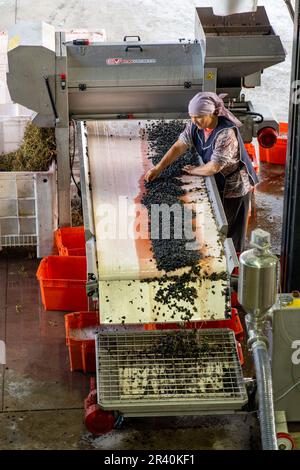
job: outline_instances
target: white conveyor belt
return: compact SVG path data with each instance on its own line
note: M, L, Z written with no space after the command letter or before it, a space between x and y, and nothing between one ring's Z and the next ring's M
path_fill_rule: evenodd
M124 122L104 122L96 121L87 123L89 160L98 265L100 305L100 317L102 323L148 323L158 321L172 322L181 320L181 313L169 305L158 305L154 298L157 291L162 288L157 281L151 279L163 276L164 272L158 270L151 251L151 242L147 234L148 216L145 208L141 211L140 203L144 188L144 173L153 165L147 157L148 144L145 138L145 122L128 121ZM193 200L193 207L197 212L196 238L201 244L201 276L191 284L196 288L198 296L194 305L192 321L216 319L223 319L226 303L224 292L227 282L223 280L212 281L206 277L213 273L220 273L226 271L226 261L221 244L218 240L218 231L203 179L199 177L184 176L183 178L189 191L184 197L184 202L190 205ZM143 236L135 240L134 229L137 225ZM189 302L177 299L177 305L189 308ZM181 269L172 274L182 274L186 269ZM194 205L197 200L200 204Z

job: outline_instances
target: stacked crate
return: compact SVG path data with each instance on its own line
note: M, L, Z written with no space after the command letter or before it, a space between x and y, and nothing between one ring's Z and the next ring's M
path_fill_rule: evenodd
M40 283L41 295L45 311L63 311L76 312L65 315L66 343L68 348L71 371L95 372L95 341L93 335L93 329L99 325L99 314L95 311L88 311L88 298L86 292L86 285L87 271L85 251L85 242L84 227L67 227L57 229L54 234L55 242L59 256L49 256L41 260L37 273L37 277Z

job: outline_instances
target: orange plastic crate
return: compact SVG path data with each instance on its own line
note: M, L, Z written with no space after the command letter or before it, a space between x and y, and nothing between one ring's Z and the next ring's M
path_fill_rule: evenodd
M263 162L268 162L266 163L285 165L286 163L287 146L288 132L288 123L279 123L279 136L276 143L273 148L267 149L260 146L259 148L260 156L260 161Z
M37 271L37 276L40 286L42 300L45 310L74 311L83 311L88 309L88 299L86 293L86 280L87 274L86 261L86 257L74 256L63 257L59 256L50 256L45 258L41 261Z
M186 328L188 329L192 328L197 329L201 329L208 328L206 329L219 328L227 328L233 330L235 334L237 340L241 341L244 337L244 331L236 308L231 308L231 318L222 320L201 321L191 322L186 324ZM178 329L178 323L148 323L144 325L144 330L153 330L174 329Z
M85 245L85 240L84 227L63 227L65 228L60 228L55 231L55 240L59 255L64 256L85 256L86 252Z
M72 338L72 329L81 329L90 326L99 326L99 317L98 312L77 312L65 315L66 341L69 351L70 369L71 371L80 370L91 373L96 371L95 350L95 339L82 339Z
M231 308L231 318L222 320L211 321L191 322L186 324L186 328L188 329L192 328L196 329L200 329L227 328L233 330L235 335L239 358L241 365L245 364L242 349L240 343L244 338L244 331L236 308ZM178 329L178 324L174 323L150 323L148 324L144 324L144 329L148 331L156 330L173 329Z
M255 146L251 143L247 143L246 142L245 147L251 159L255 172L258 173L259 169L259 165L257 157L256 152Z

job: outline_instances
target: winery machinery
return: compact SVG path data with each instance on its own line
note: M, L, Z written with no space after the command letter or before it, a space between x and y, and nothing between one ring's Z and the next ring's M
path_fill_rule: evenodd
M56 127L58 159L59 221L61 226L70 224L69 171L69 120L101 119L186 118L188 100L199 91L215 91L228 93L231 105L245 124L242 129L245 141L249 142L263 130L262 137L274 143L270 129L277 130L279 126L264 106L263 112L245 101L241 92L242 87L254 87L260 84L260 78L264 69L285 60L285 52L280 39L271 26L264 7L259 7L255 13L234 15L223 18L215 16L211 8L196 8L195 40L180 39L171 43L143 43L139 38L125 37L122 43L90 43L86 39L66 42L64 32L55 32L53 27L44 23L19 23L10 31L8 51L9 72L7 76L8 85L12 99L37 112L34 123L40 126ZM262 114L263 119L256 115L251 113Z
M170 272L159 268L149 235L138 239L131 236L134 228L149 216L141 207L144 190L144 174L150 167L157 140L153 136L160 124L164 132L168 127L186 121L188 101L200 90L227 94L226 104L244 124L241 130L244 141L249 142L256 136L265 147L275 144L278 124L266 106L255 107L244 98L243 89L259 86L262 70L285 60L285 52L280 39L270 24L264 7L258 7L257 12L220 17L215 16L211 8L196 8L195 39L158 43L144 43L140 38L127 36L119 43L91 43L87 38L66 40L65 34L44 23L19 23L10 31L8 57L9 69L8 84L12 99L36 112L34 122L39 126L56 127L59 222L60 226L70 225L70 211L69 122L75 122L81 169L80 179L87 251L87 292L91 300L99 303L101 329L96 341L97 383L97 405L92 397L88 402L100 419L94 431L110 430L117 416L138 416L242 412L247 402L247 392L241 369L241 361L230 306L230 276L238 264L232 241L227 238L227 223L214 178L181 177L181 186L186 194L181 200L197 217L195 235L201 254L198 271L192 273L190 268L182 267ZM193 302L179 294L178 286L193 294ZM186 319L181 314L188 311L189 328L181 328ZM127 233L120 235L125 226Z

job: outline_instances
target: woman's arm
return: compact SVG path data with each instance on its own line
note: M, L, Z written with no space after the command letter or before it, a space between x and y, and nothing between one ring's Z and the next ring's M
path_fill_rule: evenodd
M167 152L159 163L153 168L146 173L145 177L146 181L151 181L158 177L164 169L169 166L182 155L188 150L188 145L181 140L177 140L173 145Z
M221 167L220 165L212 161L211 161L206 164L202 166L197 167L190 165L185 166L183 169L185 172L191 175L204 176L210 176L214 175L220 171Z
M234 129L225 129L220 132L217 138L212 156L210 162L200 167L187 166L183 169L188 173L193 175L202 176L211 176L221 171L226 171L227 167L231 168L238 165L239 161L238 142Z

